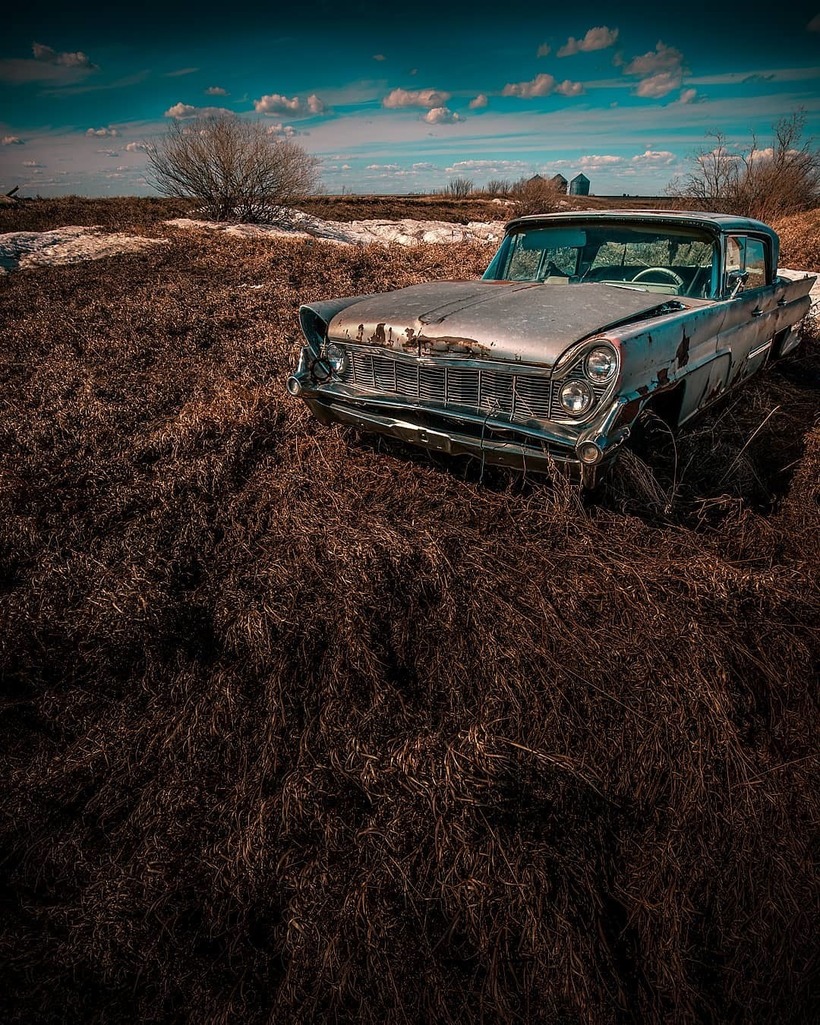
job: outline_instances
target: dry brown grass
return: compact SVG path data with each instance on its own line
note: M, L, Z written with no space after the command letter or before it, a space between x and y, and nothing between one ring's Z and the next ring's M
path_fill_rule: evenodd
M282 388L298 342L298 301L479 272L485 250L452 246L406 251L228 239L191 233L159 251L91 264L18 273L1 284L0 439L0 596L2 679L0 822L4 1020L20 1022L299 1022L786 1023L811 1022L819 890L810 851L818 810L816 685L820 658L820 430L815 426L820 359L814 350L763 376L678 444L678 491L667 512L669 459L659 459L653 486L634 459L601 503L584 503L574 488L475 472L319 425Z
M773 226L779 234L781 246L781 266L811 271L820 273L820 208L812 211L791 215L774 222Z
M38 198L0 207L0 233L19 231L44 231L67 225L97 225L114 230L137 230L145 232L152 228L162 228L162 220L189 215L194 204L189 200L139 197L113 197L109 199L91 198L76 196L66 196L55 198Z
M309 213L328 219L347 221L362 219L395 219L412 218L422 220L442 220L465 224L471 221L503 220L507 215L505 206L494 203L484 197L458 198L441 194L425 196L378 196L362 195L318 196L304 201L299 206Z
M179 199L116 197L105 199L70 196L51 199L38 199L0 207L0 232L46 230L62 225L100 225L116 230L162 230L162 220L191 215L197 205L194 201ZM483 196L455 199L438 194L429 196L321 195L305 199L298 206L308 213L327 219L346 221L365 219L398 219L441 220L464 224L473 221L509 220L515 213L512 207L495 203ZM579 208L635 207L670 205L671 201L565 197L562 201Z

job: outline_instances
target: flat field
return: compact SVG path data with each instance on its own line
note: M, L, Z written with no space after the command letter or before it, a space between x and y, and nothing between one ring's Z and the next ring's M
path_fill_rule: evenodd
M571 485L487 472L317 424L283 388L298 345L299 302L480 273L489 256L483 246L341 247L305 241L247 239L163 228L158 220L184 213L172 204L50 202L0 210L0 232L90 223L170 237L168 244L112 259L14 272L0 280L0 995L3 1022L380 1023L808 1023L816 1020L818 767L820 638L820 351L816 339L748 386L647 464L628 454L603 497L584 499ZM818 269L816 213L784 224L785 265Z

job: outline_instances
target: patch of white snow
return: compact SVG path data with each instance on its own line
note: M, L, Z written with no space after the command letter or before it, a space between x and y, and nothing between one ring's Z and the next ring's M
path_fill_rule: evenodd
M184 218L179 218L165 222L170 226L189 229L198 228L247 237L269 237L301 239L312 238L334 243L353 245L371 243L409 245L472 242L497 244L503 236L504 222L471 222L466 225L443 221L406 219L396 220L371 219L346 222L321 219L297 210L282 211L273 224L232 224Z
M108 232L98 226L65 226L51 231L39 232L15 232L0 234L0 272L43 266L75 263L133 252L137 252L158 244L167 244L168 240Z

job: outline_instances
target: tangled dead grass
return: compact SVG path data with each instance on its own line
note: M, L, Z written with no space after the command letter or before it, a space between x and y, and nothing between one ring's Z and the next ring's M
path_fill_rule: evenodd
M820 430L816 423L820 360L815 348L764 375L650 466L630 458L601 502L587 503L573 487L478 472L317 424L282 388L296 348L298 302L478 272L487 254L482 247L338 250L303 242L254 242L193 234L118 260L18 273L1 283L0 653L3 684L0 802L5 1020L24 1022L505 1022L582 1023L810 1022L819 894L811 844L818 811L816 682L820 663Z

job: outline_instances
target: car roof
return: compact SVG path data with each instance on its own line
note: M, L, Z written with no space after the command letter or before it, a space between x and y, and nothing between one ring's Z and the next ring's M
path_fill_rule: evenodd
M644 210L624 209L613 209L604 211L567 211L558 213L527 215L513 219L505 226L508 231L512 228L547 222L604 222L608 221L656 224L675 224L706 228L715 231L729 232L740 231L763 234L777 240L777 235L771 227L758 220L727 214L708 212L656 209Z

